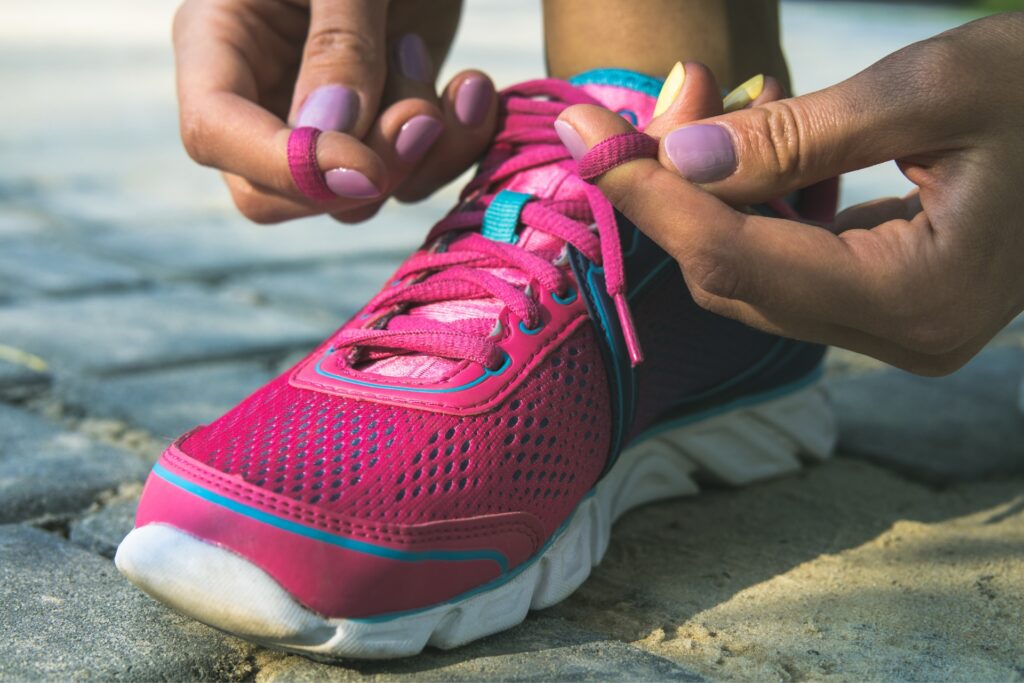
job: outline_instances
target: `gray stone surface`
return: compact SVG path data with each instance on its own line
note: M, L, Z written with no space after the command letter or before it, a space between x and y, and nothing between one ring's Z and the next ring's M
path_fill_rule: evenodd
M33 393L48 385L50 381L49 372L33 369L21 363L14 363L0 358L0 397L13 398L19 398Z
M83 435L63 430L41 418L19 409L0 404L0 523L76 512L88 506L98 494L125 482L142 480L149 468L138 458L110 446L94 443Z
M256 680L260 683L272 683L364 680L367 676L377 680L454 681L698 681L705 680L686 668L627 644L584 629L566 620L534 614L523 624L509 631L453 651L430 650L414 658L385 662L345 663L339 666L319 664L293 656L262 663Z
M295 307L314 310L339 324L349 317L377 293L402 262L400 257L381 255L375 257L316 266L304 269L252 274L233 279L226 285L237 293L248 293L254 297L286 307Z
M908 476L931 483L942 484L1012 474L1024 473L1024 416L1017 409L1017 394L1024 371L1024 348L1007 345L987 349L956 373L944 378L926 378L891 369L843 378L829 383L840 426L840 448L842 452L894 469Z
M75 381L66 391L66 401L97 416L120 419L134 426L143 428L155 436L170 440L177 437L186 431L217 418L254 390L274 377L266 363L254 362L215 363L107 377L91 378Z
M40 292L48 294L78 293L83 291L124 287L141 283L143 276L133 267L91 255L61 244L23 241L0 243L0 289L7 287L28 292Z
M252 646L168 611L119 576L112 563L75 546L58 537L32 528L12 525L0 527L0 634L0 679L5 680L238 680L252 673L246 659Z
M95 372L170 365L196 360L269 353L316 343L322 335L320 329L282 311L242 305L189 288L104 295L71 300L33 301L0 308L0 330L10 343L45 359L55 370Z
M21 237L40 233L49 226L50 222L45 215L40 212L12 206L0 200L0 238L9 237ZM2 197L2 190L0 190L0 197Z
M97 512L85 516L70 525L70 541L90 551L112 559L118 545L133 528L138 503L137 499L117 501L107 505Z
M136 264L150 272L179 276L233 273L259 267L279 267L305 263L326 262L336 258L357 259L367 255L374 259L380 254L403 254L412 250L426 234L434 222L442 217L450 205L435 199L425 207L391 207L375 221L373 230L362 230L357 226L346 226L326 218L299 221L285 226L258 226L247 222L233 212L222 211L198 216L184 214L178 220L151 222L141 225L134 221L121 225L107 221L101 229L77 235L85 248Z

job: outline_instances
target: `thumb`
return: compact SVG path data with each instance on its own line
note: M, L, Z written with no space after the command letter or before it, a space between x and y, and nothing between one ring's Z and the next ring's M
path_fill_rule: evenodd
M659 157L662 165L731 204L752 204L766 201L840 174L922 152L931 137L935 115L928 111L933 105L914 93L904 96L894 95L889 68L882 62L842 83L808 95L771 102L685 125L663 136Z
M297 126L310 126L324 130L350 133L361 138L376 117L387 74L386 39L386 21L387 3L376 0L310 0L310 25L296 84L290 120Z

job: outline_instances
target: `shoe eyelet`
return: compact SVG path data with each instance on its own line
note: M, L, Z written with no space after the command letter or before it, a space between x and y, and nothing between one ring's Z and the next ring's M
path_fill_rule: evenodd
M574 287L570 287L564 298L553 292L551 294L552 300L561 305L567 305L573 303L576 299L578 295L577 289Z
M490 368L485 366L485 371L486 375L498 375L502 373L510 367L512 362L511 356L506 351L502 351L503 356L502 361L497 368Z
M520 331L528 335L534 335L538 333L544 326L544 322L539 322L537 326L533 328L529 328L525 326L524 322L520 321L518 326Z

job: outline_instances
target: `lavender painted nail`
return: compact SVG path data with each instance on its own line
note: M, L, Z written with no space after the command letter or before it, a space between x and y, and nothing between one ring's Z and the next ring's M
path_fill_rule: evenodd
M357 93L348 87L337 85L328 85L317 88L308 94L298 114L296 122L297 127L309 126L325 131L333 131L344 132L349 130L355 123L358 116L359 100Z
M379 196L380 192L366 176L360 172L352 169L338 168L325 173L326 184L338 196L350 198L367 199Z
M405 77L419 82L430 83L433 79L433 67L431 58L424 42L420 36L414 33L409 33L402 36L398 42L396 51L400 70Z
M558 119L554 124L555 130L564 145L568 150L574 159L578 160L588 151L588 147L579 134L572 125L567 122Z
M476 126L482 123L489 109L494 92L493 87L489 80L480 76L470 76L461 83L455 97L454 107L457 118L463 124L467 126Z
M674 130L664 137L665 150L669 158L683 177L695 183L706 183L720 180L732 174L737 166L735 148L730 134L724 127L708 124L697 124Z
M443 131L443 124L435 118L424 115L418 115L406 122L400 129L395 144L395 149L398 156L404 163L413 163L419 160L436 141Z

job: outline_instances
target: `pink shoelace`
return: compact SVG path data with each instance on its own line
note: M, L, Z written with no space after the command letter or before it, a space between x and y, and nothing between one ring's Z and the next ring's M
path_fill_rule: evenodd
M523 83L502 93L503 123L479 175L462 190L460 205L434 226L424 243L431 247L414 255L395 274L391 287L386 287L367 304L363 317L369 319L366 328L344 330L334 341L335 349L350 348L349 362L378 360L400 353L416 353L477 363L496 370L505 358L499 346L501 329L494 318L479 317L447 322L402 314L418 304L494 297L531 330L542 324L540 307L535 298L533 283L561 298L571 295L567 263L549 260L519 246L490 239L479 233L485 212L502 184L520 172L555 163L575 172L575 162L554 131L553 123L562 110L573 104L601 104L584 92L560 80L547 79ZM607 293L613 299L631 364L638 365L643 358L626 295L626 282L618 230L612 205L594 185L581 183L584 198L564 200L533 198L524 205L518 219L525 226L562 240L603 269ZM527 276L528 286L521 289L487 270L496 268L517 270Z

